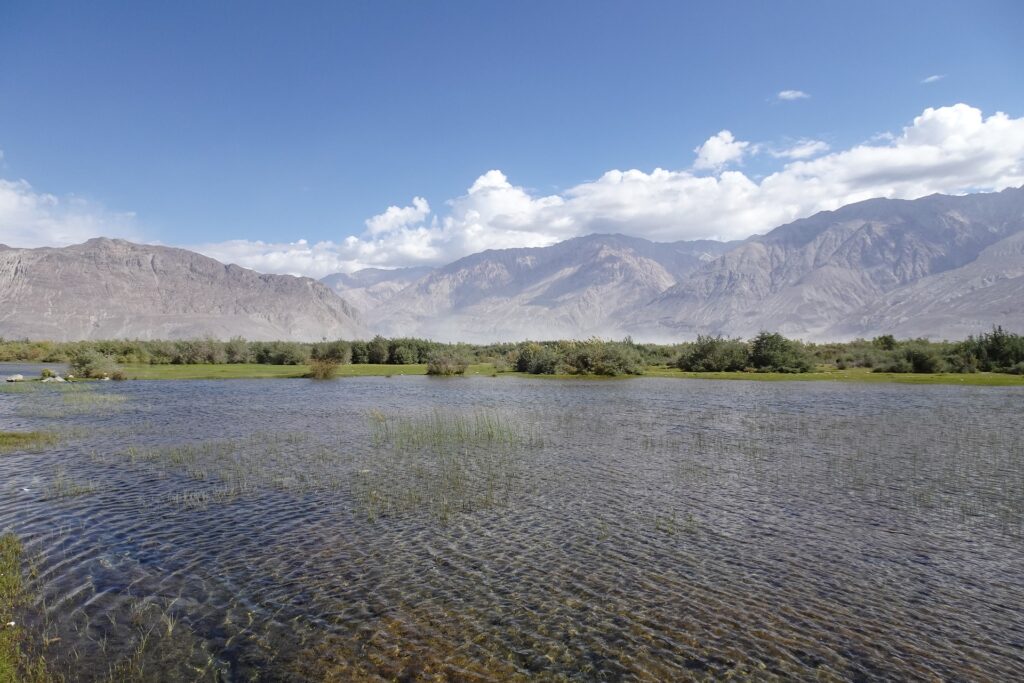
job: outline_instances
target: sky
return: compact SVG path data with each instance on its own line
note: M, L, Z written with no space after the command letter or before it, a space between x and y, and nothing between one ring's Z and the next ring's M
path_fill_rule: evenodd
M660 241L745 238L803 216L875 196L914 198L935 192L964 193L1024 185L1024 2L645 2L481 1L78 3L0 1L0 242L16 247L63 246L101 235L185 247L257 270L315 276L361 268L441 264L483 249L544 245L592 232L618 232Z

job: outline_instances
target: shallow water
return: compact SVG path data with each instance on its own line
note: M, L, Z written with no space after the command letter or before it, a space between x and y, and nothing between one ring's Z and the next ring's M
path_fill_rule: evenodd
M45 451L0 455L0 529L14 530L25 542L40 598L28 618L45 641L47 658L73 681L103 680L110 673L143 680L340 680L444 677L448 679L699 680L731 676L760 680L1014 680L1024 672L1024 444L1020 431L1024 392L1015 388L692 381L651 379L606 382L479 378L394 377L309 380L123 382L0 393L0 429L57 429L62 441ZM498 425L496 434L462 430L464 416ZM430 439L420 417L448 425Z

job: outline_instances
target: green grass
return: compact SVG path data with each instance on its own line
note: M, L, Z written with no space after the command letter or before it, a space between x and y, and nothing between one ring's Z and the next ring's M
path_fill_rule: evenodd
M815 372L791 374L784 373L712 372L685 372L674 368L651 367L645 376L702 379L763 381L831 381L873 383L942 384L981 386L1024 386L1024 376L995 373L975 373L965 374L949 373L927 374L897 373L875 373L867 368L845 369L846 370L820 368Z
M58 439L56 435L52 433L35 431L31 432L16 432L0 431L0 454L8 453L16 451L37 450L56 443Z
M820 369L814 372L797 374L774 373L720 372L697 373L664 367L649 367L644 376L692 379L715 379L765 381L825 381L926 384L953 384L979 386L1024 386L1024 376L995 373L956 374L952 373L926 374L875 373L863 368L841 370L835 369ZM228 379L299 378L309 376L310 370L307 365L212 364L208 365L126 365L125 370L130 379ZM368 364L350 364L338 366L336 377L419 375L425 375L427 366L423 364L403 365ZM573 375L533 375L517 372L502 372L500 376L526 377L549 379L623 379L628 377L611 378ZM499 376L491 363L471 364L465 375Z
M161 380L166 379L251 379L274 378L300 378L309 376L311 371L308 365L225 364L165 365L133 364L123 366L128 378L133 379ZM376 364L348 364L338 366L335 377L373 376L426 375L427 364L398 365ZM489 375L495 373L491 364L476 364L469 367L466 374Z
M0 536L0 683L34 683L48 680L45 665L41 658L29 656L25 651L27 635L24 629L20 624L21 610L29 601L22 581L21 568L22 546L17 537L8 533Z

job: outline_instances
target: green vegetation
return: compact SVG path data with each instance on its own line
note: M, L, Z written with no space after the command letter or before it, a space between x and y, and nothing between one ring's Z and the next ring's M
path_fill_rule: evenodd
M30 646L28 635L21 622L28 599L22 580L21 570L22 546L17 537L6 532L0 538L0 683L36 683L50 680L43 659L28 652Z
M655 373L660 376L681 376L667 371L671 366L687 373L831 374L829 379L847 379L851 377L831 375L833 370L869 369L884 377L903 374L931 375L993 373L1024 376L1024 336L997 328L961 342L935 342L922 339L898 340L891 335L851 342L816 344L789 339L777 333L763 332L748 341L701 335L695 342L672 344L639 344L628 338L621 341L589 340L534 341L483 345L447 344L414 338L377 338L367 341L337 341L312 344L289 342L249 342L239 337L225 342L208 339L175 341L106 341L61 343L0 340L0 361L69 362L80 376L151 379L201 379L283 377L318 377L412 374L496 374L510 372L549 376L625 376Z
M47 447L56 443L58 439L54 433L34 431L30 432L16 432L0 431L0 454L8 453L16 451L37 450Z
M506 505L524 491L530 471L525 455L543 444L542 439L506 413L494 411L478 411L470 414L436 411L430 414L417 416L392 415L375 411L370 415L371 437L375 452L359 461L351 491L369 518L421 512L446 522L453 515Z
M83 348L76 351L69 359L70 370L75 376L85 378L122 380L126 378L123 370L118 365L113 357L105 354L96 349L88 348Z
M429 375L448 376L457 375L464 375L469 365L467 360L453 351L447 350L440 350L432 353L428 360L426 373Z

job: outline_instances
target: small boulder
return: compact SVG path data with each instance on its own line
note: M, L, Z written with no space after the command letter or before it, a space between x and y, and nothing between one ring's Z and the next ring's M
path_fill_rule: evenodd
M19 382L24 381L24 376L21 374L15 374L10 376L5 380L8 382Z

